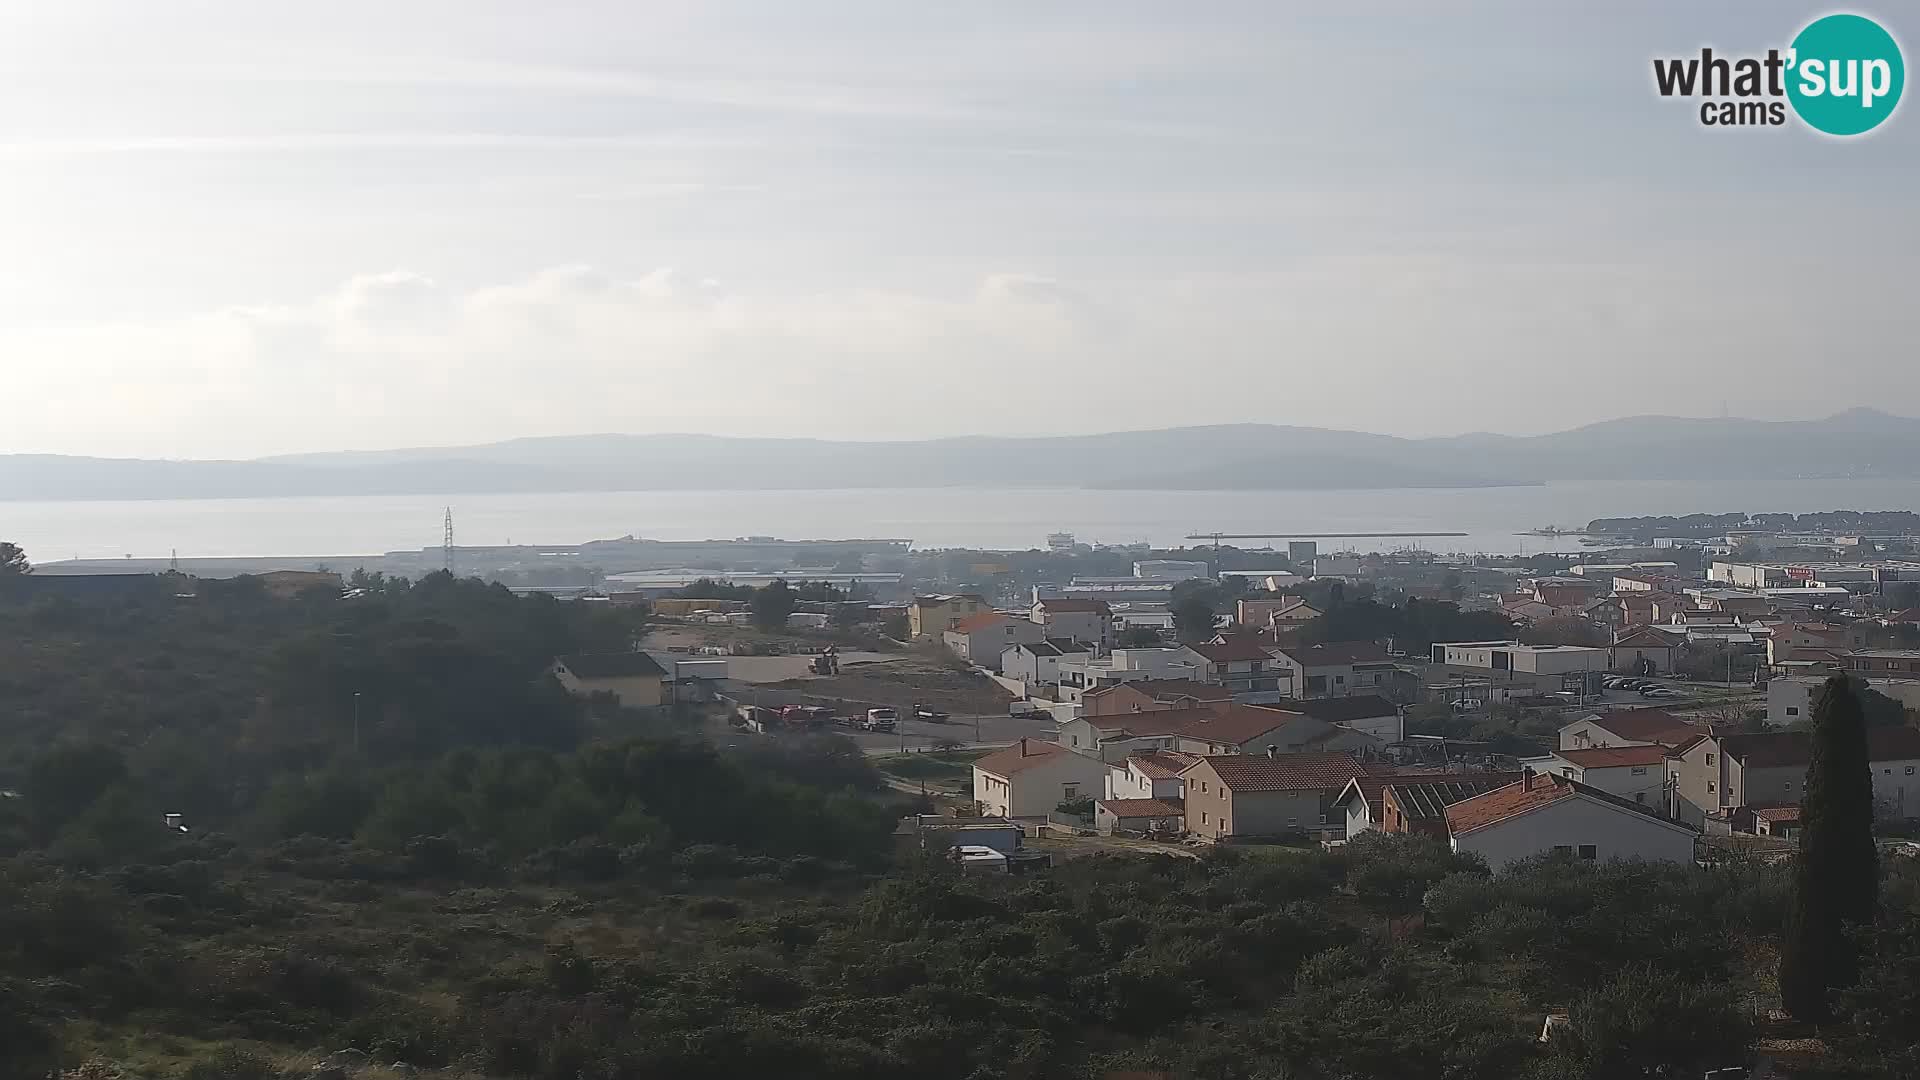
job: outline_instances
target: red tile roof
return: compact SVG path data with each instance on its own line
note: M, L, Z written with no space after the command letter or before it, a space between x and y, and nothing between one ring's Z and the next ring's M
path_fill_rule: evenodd
M1366 774L1358 760L1346 753L1297 753L1272 755L1254 754L1209 756L1189 767L1188 773L1204 764L1211 767L1228 789L1237 792L1256 792L1314 790L1339 790L1355 777Z
M1685 741L1698 730L1664 710L1649 708L1602 713L1588 718L1610 733L1621 738L1672 746Z
M1190 679L1160 679L1156 680L1139 680L1105 686L1083 693L1083 700L1114 692L1126 687L1139 692L1157 701L1171 701L1183 698L1190 698L1201 701L1226 701L1231 699L1233 693L1225 687L1201 683Z
M1769 807L1755 806L1747 808L1755 818L1772 822L1798 822L1801 818L1801 809L1799 805Z
M975 768L1003 778L1036 766L1047 763L1072 751L1058 744L1034 739L1022 738L1017 743L978 760L974 764Z
M1456 837L1486 828L1578 795L1614 805L1644 816L1649 820L1687 831L1685 826L1658 818L1647 808L1598 789L1566 778L1552 775L1532 774L1515 783L1447 806L1445 812L1449 834Z
M1187 710L1167 710L1189 714L1188 721L1164 733L1226 745L1242 745L1280 729L1304 724L1317 735L1342 734L1344 729L1334 729L1307 718L1249 706L1232 705L1224 707L1217 706Z
M1063 598L1051 598L1039 601L1036 606L1041 607L1052 613L1082 612L1106 614L1112 614L1106 601L1098 600Z
M1008 617L994 612L982 612L956 621L949 629L953 631L969 634L1011 621Z
M1383 648L1374 642L1331 642L1308 646L1286 646L1279 651L1303 667L1343 665L1358 663L1384 663L1390 661Z
M1263 661L1271 659L1268 652L1251 639L1237 636L1220 643L1198 643L1187 647L1213 663L1256 660Z
M1657 744L1640 746L1558 750L1554 752L1556 756L1583 768L1608 768L1630 766L1645 766L1663 762L1668 752L1667 747Z
M1710 736L1705 732L1697 732L1668 748L1667 756L1674 758L1683 757L1698 744L1707 740Z
M1520 781L1450 805L1445 811L1449 834L1456 837L1509 819L1575 795L1577 786L1573 781L1549 775L1530 775Z
M1721 748L1726 755L1740 761L1748 768L1767 768L1805 765L1810 759L1812 745L1811 734L1804 730L1743 734L1731 734L1720 737ZM1870 762L1920 759L1920 730L1907 727L1868 728L1867 737Z
M1198 760L1198 756L1174 751L1151 751L1129 755L1128 760L1142 775L1156 779L1176 778L1182 771Z
M1355 720L1397 716L1400 712L1396 705L1376 695L1353 695L1339 698L1291 700L1256 707L1271 711L1308 716L1330 723L1350 722Z
M1111 799L1098 801L1098 806L1119 818L1129 818L1179 816L1184 814L1183 800L1176 798L1146 798L1142 799Z
M1647 648L1674 647L1680 644L1679 640L1656 628L1648 626L1639 628L1613 642L1614 647L1640 647Z
M1120 731L1133 736L1180 735L1217 742L1240 744L1281 727L1303 722L1297 717L1248 706L1230 705L1144 711L1084 718L1096 729Z

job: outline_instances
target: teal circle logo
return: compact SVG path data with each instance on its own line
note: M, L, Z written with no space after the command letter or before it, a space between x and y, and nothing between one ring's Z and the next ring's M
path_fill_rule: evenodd
M1904 87L1904 63L1897 41L1874 20L1851 14L1832 14L1814 21L1801 30L1791 44L1787 97L1798 116L1812 128L1835 137L1865 134L1886 120L1897 107Z

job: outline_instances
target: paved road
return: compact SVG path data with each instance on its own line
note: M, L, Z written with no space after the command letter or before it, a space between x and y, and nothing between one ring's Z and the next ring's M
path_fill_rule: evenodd
M1000 715L957 716L942 724L911 720L900 720L893 734L883 734L843 731L868 753L898 752L904 749L930 746L942 739L953 740L971 746L1005 746L1023 737L1053 741L1055 726L1052 722Z

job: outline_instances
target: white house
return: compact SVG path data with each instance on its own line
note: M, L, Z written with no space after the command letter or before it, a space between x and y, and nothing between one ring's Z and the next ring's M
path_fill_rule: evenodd
M1276 665L1285 670L1294 696L1302 699L1335 698L1358 694L1376 694L1379 688L1388 683L1396 666L1380 646L1372 642L1330 642L1311 646L1285 646L1271 650Z
M1398 706L1376 695L1367 694L1343 697L1290 701L1278 704L1257 707L1293 714L1303 715L1347 730L1360 732L1386 743L1402 742L1405 738L1404 716Z
M1685 640L1653 627L1648 626L1634 629L1614 641L1610 647L1610 671L1637 675L1663 675L1673 672L1675 656Z
M974 799L980 803L984 814L1011 817L1042 817L1054 810L1061 801L1101 795L1109 769L1099 758L1079 754L1057 744L1024 738L1015 744L974 762L973 774Z
M1130 755L1122 761L1110 763L1103 797L1109 799L1179 798L1184 793L1179 773L1197 760L1197 756L1171 751L1145 751Z
M1111 649L1114 642L1114 617L1106 601L1090 599L1048 598L1035 602L1030 610L1031 621L1043 626L1046 639L1069 639L1090 645L1103 652Z
M1479 854L1495 872L1518 860L1548 852L1588 860L1635 859L1692 863L1696 831L1618 797L1561 776L1530 774L1521 781L1446 807L1445 816L1450 845L1455 852Z
M1005 677L1022 682L1030 695L1036 687L1057 684L1060 678L1059 665L1063 659L1079 659L1089 656L1089 647L1069 639L1049 639L1044 641L1011 645L1002 650L999 670Z
M1058 666L1061 701L1079 703L1085 692L1126 682L1153 680L1187 679L1200 682L1201 668L1198 659L1185 648L1137 648L1133 649L1114 649L1110 654L1100 657L1062 658Z
M1017 644L1044 641L1045 630L1040 625L1024 619L1017 619L992 612L983 612L961 619L943 633L944 641L948 649L961 659L979 667L997 671L1007 647Z
M1597 747L1658 745L1671 748L1686 742L1702 731L1663 710L1648 708L1589 714L1559 729L1557 747L1563 750Z
M1825 683L1828 676L1775 676L1767 681L1767 724L1771 727L1785 727L1811 718L1813 700ZM1866 679L1870 689L1900 702L1906 709L1920 709L1920 682L1904 679Z
M1224 687L1235 695L1236 700L1275 700L1292 696L1288 674L1250 635L1235 635L1186 646L1185 651L1200 670L1199 681Z
M1642 806L1660 809L1667 804L1665 793L1667 746L1649 745L1559 750L1543 756L1523 759L1521 764L1533 772L1547 773L1574 780Z

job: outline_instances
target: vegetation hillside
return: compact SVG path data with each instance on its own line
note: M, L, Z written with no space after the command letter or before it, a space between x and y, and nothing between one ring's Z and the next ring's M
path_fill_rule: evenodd
M1199 858L1095 854L1012 879L961 876L946 859L894 852L895 805L861 754L840 738L709 745L689 721L591 709L560 694L544 670L555 652L624 647L645 628L597 611L437 576L413 585L376 581L369 597L275 600L239 582L86 602L0 595L0 972L0 1075L335 1080L435 1070L450 1076L1052 1078L1159 1069L1184 1077L1624 1077L1659 1066L1689 1071L1741 1061L1775 995L1772 978L1789 877L1769 866L1690 868L1539 860L1496 876L1426 840L1368 837L1333 853L1221 849ZM1860 989L1843 996L1825 1039L1835 1073L1910 1076L1920 990L1920 873L1892 859ZM1535 1041L1546 1009L1570 1008L1572 1032L1543 1047Z

